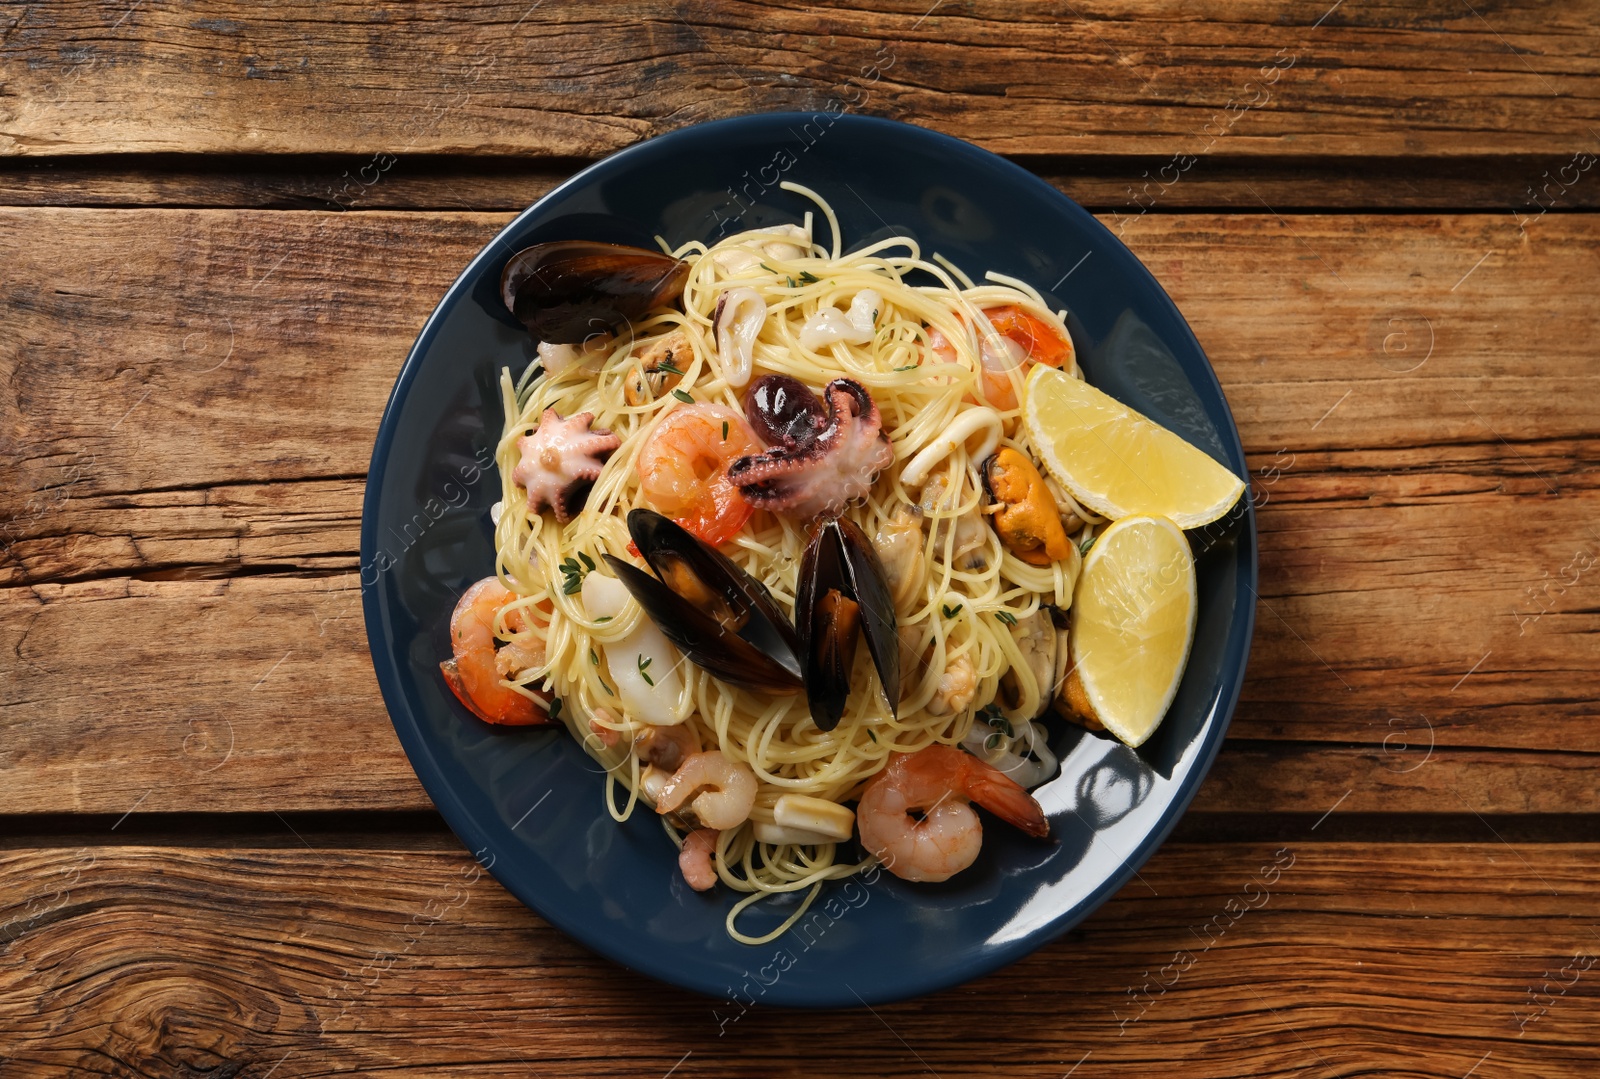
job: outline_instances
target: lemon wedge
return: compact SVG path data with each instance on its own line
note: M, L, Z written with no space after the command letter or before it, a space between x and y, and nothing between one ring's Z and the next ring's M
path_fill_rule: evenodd
M1064 691L1068 707L1087 727L1104 729L1135 748L1148 739L1164 716L1179 686L1193 639L1197 606L1195 563L1186 536L1172 521L1160 517L1134 516L1118 520L1097 538L1082 566L1072 604L1069 637L1073 667Z
M1023 421L1035 452L1049 471L1083 505L1114 520L1138 514L1165 517L1182 528L1196 528L1219 519L1232 509L1245 490L1245 483L1205 453L1172 432L1083 381L1054 368L1036 365L1024 385Z

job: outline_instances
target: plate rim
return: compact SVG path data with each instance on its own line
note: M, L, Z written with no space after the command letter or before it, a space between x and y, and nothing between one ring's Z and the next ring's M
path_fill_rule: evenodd
M1026 934L989 949L903 990L846 996L761 997L768 1006L808 1010L863 1006L921 997L983 977L1030 954L1080 925L1126 884L1166 841L1208 776L1237 710L1252 650L1259 581L1259 539L1248 479L1249 467L1233 411L1210 360L1178 306L1146 266L1114 233L1072 198L1017 163L974 144L927 127L876 116L783 110L745 114L692 124L633 143L583 168L532 203L494 234L442 293L410 348L386 400L375 437L363 493L358 576L369 656L389 720L421 785L446 823L489 874L507 891L545 921L596 954L632 972L721 1001L726 999L710 979L645 955L623 956L605 946L605 935L584 922L547 909L536 893L509 882L495 871L491 838L445 777L398 682L398 670L387 663L386 633L376 587L361 579L377 548L377 513L390 451L398 433L398 414L446 316L473 287L483 264L540 209L633 159L709 133L802 123L830 114L834 124L896 131L897 135L930 140L940 152L977 160L1055 203L1089 233L1098 233L1126 258L1132 277L1142 279L1204 361L1203 375L1221 403L1228 425L1218 432L1226 452L1244 465L1247 491L1241 529L1248 529L1249 559L1239 581L1250 591L1251 602L1236 606L1242 640L1234 683L1219 698L1187 782L1119 867L1067 912ZM479 851L492 852L487 866Z

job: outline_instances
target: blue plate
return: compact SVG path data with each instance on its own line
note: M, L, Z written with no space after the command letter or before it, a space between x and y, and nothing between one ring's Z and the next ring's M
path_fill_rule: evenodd
M466 268L429 318L401 370L376 438L363 511L361 558L366 625L377 678L397 732L424 786L451 827L509 891L570 936L635 971L729 1001L718 1013L735 1017L749 1001L821 1008L890 1001L936 990L991 971L1069 930L1121 887L1165 838L1199 786L1222 740L1242 683L1254 616L1257 547L1249 499L1228 520L1189 535L1198 555L1200 608L1193 653L1177 697L1159 732L1140 751L1067 727L1055 735L1062 773L1036 793L1051 821L1053 841L1033 841L1004 826L990 825L978 864L943 885L910 885L883 873L827 887L811 912L785 936L759 948L737 944L724 931L728 889L697 895L683 883L672 847L648 811L617 825L603 808L601 771L563 731L492 728L470 717L451 697L439 674L451 609L462 590L494 566L489 508L500 494L491 459L502 421L496 378L503 365L518 371L533 358L533 343L498 301L498 280L509 255L533 242L580 237L652 247L655 234L675 245L762 225L799 221L812 204L777 187L787 179L817 189L837 210L847 251L889 235L910 235L979 278L988 269L1026 280L1072 313L1071 328L1089 381L1188 438L1242 477L1248 468L1228 406L1203 352L1168 296L1128 250L1084 210L1030 173L970 144L916 127L874 118L790 113L750 116L689 127L629 148L581 172L515 219ZM774 905L741 927L773 926L792 906Z

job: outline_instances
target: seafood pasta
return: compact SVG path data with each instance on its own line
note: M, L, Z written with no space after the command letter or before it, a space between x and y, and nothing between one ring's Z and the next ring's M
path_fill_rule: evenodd
M728 932L749 944L771 939L799 917L822 884L879 862L905 880L944 880L979 857L982 829L969 801L1036 836L1049 829L1028 791L1055 771L1041 721L1066 678L1065 622L1085 544L1103 522L1040 470L1020 418L1023 378L1040 363L1080 378L1064 318L1023 282L992 275L980 283L901 236L844 255L833 211L808 189L784 185L817 200L830 232L813 235L814 218L661 253L582 242L542 244L516 255L502 280L507 304L538 339L540 363L500 376L506 421L497 454L504 498L496 510L496 574L470 589L455 612L445 677L465 706L490 723L562 722L606 770L605 797L613 817L655 812L676 844L687 884L747 893L728 914ZM764 896L799 891L805 898L778 930L756 938L738 931L738 914Z

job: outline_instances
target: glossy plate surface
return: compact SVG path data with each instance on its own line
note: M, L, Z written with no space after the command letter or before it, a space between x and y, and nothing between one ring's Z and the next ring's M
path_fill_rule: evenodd
M494 566L489 508L500 492L490 458L502 423L496 372L530 363L534 344L497 299L500 270L517 249L548 239L594 239L651 247L656 234L675 244L798 219L812 204L777 187L784 178L812 187L833 203L848 251L891 234L910 235L980 279L986 269L1024 279L1072 314L1071 326L1089 381L1183 435L1243 477L1248 469L1228 407L1206 357L1166 293L1118 240L1082 209L1032 174L966 143L906 124L845 115L766 114L694 126L635 146L586 169L519 216L467 267L428 320L401 371L378 432L365 496L361 548L365 619L376 675L400 739L428 793L452 828L509 891L568 934L629 968L716 997L818 1007L884 1002L931 991L986 973L1068 930L1116 891L1155 850L1190 800L1217 752L1239 693L1253 624L1256 563L1254 520L1248 501L1228 520L1189 534L1198 559L1200 605L1194 649L1180 691L1160 731L1139 751L1053 723L1063 771L1035 793L1051 819L1054 841L1038 842L991 822L977 865L943 885L911 885L881 873L867 883L831 884L795 930L760 948L737 944L723 931L729 891L698 895L683 884L672 847L649 812L618 826L603 809L601 771L562 731L494 729L473 719L452 699L437 670L448 651L447 620L458 594ZM774 927L788 906L743 924L744 929ZM827 223L818 216L817 237L827 244Z

